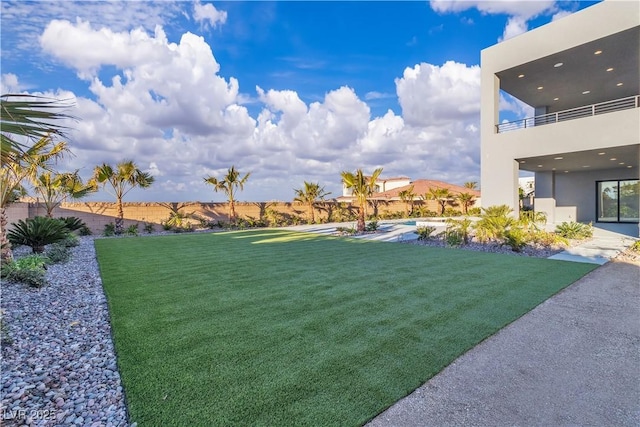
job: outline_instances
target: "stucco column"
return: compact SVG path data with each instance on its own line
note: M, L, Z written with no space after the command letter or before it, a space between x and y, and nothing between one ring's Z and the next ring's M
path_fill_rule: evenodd
M552 224L555 223L556 193L555 188L555 171L550 171L546 172L535 172L535 189L534 210L537 212L544 212L547 216L547 221Z

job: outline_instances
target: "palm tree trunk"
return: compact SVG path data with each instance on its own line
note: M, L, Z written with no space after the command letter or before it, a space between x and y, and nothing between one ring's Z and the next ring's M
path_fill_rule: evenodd
M9 261L13 259L11 244L7 237L7 229L8 222L6 212L6 208L2 207L0 210L0 237L1 253L0 257L2 261Z
M232 198L229 202L229 221L232 222L235 220L236 215L235 210L235 206L234 201Z
M360 205L359 208L359 212L357 224L357 231L360 232L364 232L365 230L365 212L364 205Z
M122 234L124 227L124 218L122 200L120 197L117 201L117 216L115 220L115 234L118 235Z
M310 223L313 224L315 223L314 208L313 202L309 204L310 212Z

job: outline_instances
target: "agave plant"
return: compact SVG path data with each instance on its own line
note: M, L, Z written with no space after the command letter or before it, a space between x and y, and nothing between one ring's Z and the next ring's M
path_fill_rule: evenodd
M31 247L33 253L40 253L44 252L45 246L49 244L56 243L65 239L69 232L64 222L59 220L45 217L38 216L25 220L20 220L14 224L14 228L8 232L7 236L10 242L14 245L25 245Z

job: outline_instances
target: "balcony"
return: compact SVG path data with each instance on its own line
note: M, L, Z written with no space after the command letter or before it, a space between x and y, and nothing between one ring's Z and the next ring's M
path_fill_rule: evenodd
M599 103L551 113L496 125L497 134L515 130L529 128L582 118L635 108L640 108L640 95L633 96Z

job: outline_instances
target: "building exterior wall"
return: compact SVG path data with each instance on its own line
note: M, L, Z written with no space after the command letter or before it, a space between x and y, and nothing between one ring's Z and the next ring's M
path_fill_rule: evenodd
M518 212L518 186L519 164L516 159L625 146L637 146L640 142L640 108L619 111L562 122L501 133L497 133L496 126L499 122L500 81L497 74L503 71L636 27L640 24L640 2L605 1L549 24L503 42L482 51L481 56L481 177L483 206L507 204ZM638 169L629 170L577 172L563 175L554 171L536 174L536 190L535 209L547 212L550 222L558 222L566 220L595 221L595 181L618 178L638 178Z

